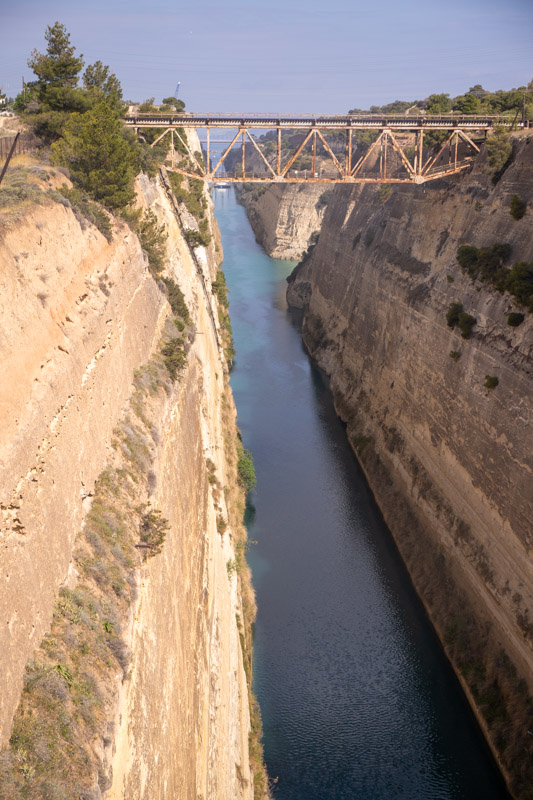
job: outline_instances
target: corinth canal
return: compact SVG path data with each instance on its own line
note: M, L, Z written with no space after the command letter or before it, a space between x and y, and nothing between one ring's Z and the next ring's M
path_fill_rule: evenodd
M215 190L216 215L222 234L225 273L230 292L230 308L237 354L231 380L244 442L253 452L259 483L248 512L249 538L256 541L249 554L259 606L255 635L255 690L262 710L266 764L277 800L492 800L508 797L497 768L410 580L346 439L343 425L336 417L326 381L306 356L300 338L298 321L287 309L284 297L289 264L270 259L256 243L243 208L236 203L233 190Z

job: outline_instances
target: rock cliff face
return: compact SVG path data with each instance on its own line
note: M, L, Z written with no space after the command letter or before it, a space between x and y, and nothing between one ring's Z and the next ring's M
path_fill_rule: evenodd
M83 504L107 458L112 432L131 392L132 371L149 358L166 303L147 270L137 238L124 226L110 245L92 225L83 231L72 211L59 204L38 206L4 234L0 250L0 266L2 283L0 412L1 416L1 452L2 574L1 604L4 623L0 631L4 676L0 704L1 744L9 737L10 723L20 694L24 665L49 626L55 594L67 574L76 533L83 522Z
M70 733L39 731L36 741L27 689L36 686L42 700L46 685L86 731L93 724L79 773L92 775L74 788L82 798L252 798L254 794L248 747L250 729L247 630L254 599L244 569L227 569L240 560L236 548L242 537L242 493L237 486L235 417L211 284L217 271L215 244L191 252L161 180L140 179L138 191L140 205L153 211L168 233L166 275L181 286L191 317L187 359L178 382L170 381L161 363L161 338L175 327L166 294L150 274L137 237L118 221L111 244L90 224L81 225L71 209L56 202L34 206L0 235L2 377L0 382L2 555L1 609L2 689L0 700L0 745L7 746L26 668L24 703L17 712L13 743L0 758L0 798L20 796L19 779L37 787L41 763L55 770L62 788L71 780L57 755ZM131 611L112 617L106 596L105 556L111 544L131 586ZM166 527L163 544L150 559L141 546L118 545L126 519ZM100 671L80 676L89 636L101 636L100 608L109 649L98 663ZM87 592L78 572L81 563L95 576L96 600L86 605ZM118 601L130 591L117 577L110 592ZM102 486L118 509L114 515L101 504ZM91 552L79 538L91 517ZM50 638L51 623L64 638ZM51 653L50 669L39 661ZM79 686L85 687L80 707Z
M239 190L239 199L244 205L258 241L271 257L289 260L299 260L311 242L313 234L320 230L327 202L319 200L326 193L326 186L318 184L302 185L280 185L272 184L263 192L258 194L256 190Z
M533 320L530 314L518 328L508 326L505 313L519 310L508 294L501 295L463 274L455 259L458 244L481 246L502 242L512 244L511 263L532 260L533 141L515 141L514 160L495 187L488 178L483 155L471 173L453 182L393 189L388 198L375 187L338 186L328 205L318 244L291 275L288 294L290 304L304 308L303 338L311 354L329 375L339 415L347 422L348 435L417 586L516 794L525 798L532 784L533 744L523 731L532 730L533 708L528 694L533 688L533 456ZM446 312L452 302L460 302L477 321L469 340L447 325ZM529 204L526 215L516 222L509 213L510 199L515 193ZM500 379L496 388L485 388L486 375Z

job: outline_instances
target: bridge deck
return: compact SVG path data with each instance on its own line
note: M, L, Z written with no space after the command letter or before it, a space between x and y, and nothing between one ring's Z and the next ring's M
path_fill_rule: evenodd
M134 127L231 128L305 128L312 127L343 130L352 129L377 129L388 128L398 130L438 129L442 130L465 129L487 130L501 125L510 127L513 123L511 117L479 115L418 115L414 116L398 115L297 115L253 114L236 114L210 113L208 114L136 114L128 115L123 119L126 125ZM517 126L522 127L521 121Z

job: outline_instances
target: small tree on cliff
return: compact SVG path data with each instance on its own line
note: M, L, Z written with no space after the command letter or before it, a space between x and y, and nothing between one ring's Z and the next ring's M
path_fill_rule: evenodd
M60 137L71 114L85 112L97 103L104 101L118 114L122 109L122 90L118 80L102 62L98 61L93 65L88 66L83 76L83 89L78 85L79 75L84 64L83 57L75 55L75 48L70 42L70 35L61 23L57 22L52 26L48 26L45 35L47 46L46 54L34 49L28 62L37 79L28 85L24 93L17 98L17 107L23 111L30 101L37 101L40 107L39 112L31 114L30 121L36 133L47 142L53 142Z
M28 63L38 79L33 84L34 92L32 94L41 106L40 113L32 119L35 131L47 141L53 141L61 135L62 129L71 112L84 112L90 105L90 99L78 86L78 76L83 66L83 57L75 56L75 47L70 44L70 36L63 25L57 22L52 26L48 26L45 35L48 45L45 55L34 49Z
M65 126L62 138L53 144L52 148L54 160L59 164L69 168L73 180L94 198L111 209L121 209L134 199L133 181L138 167L138 153L127 138L120 121L107 103L101 101L85 114L73 114Z
M123 97L121 85L115 74L110 72L110 68L98 60L92 65L88 66L83 75L83 85L85 90L95 102L105 102L119 113L122 109L122 97Z
M34 49L27 64L36 74L40 92L40 99L47 100L51 89L73 89L77 86L79 74L83 66L83 56L75 57L75 47L70 44L70 37L64 25L57 22L52 26L48 26L44 37L48 43L46 55Z

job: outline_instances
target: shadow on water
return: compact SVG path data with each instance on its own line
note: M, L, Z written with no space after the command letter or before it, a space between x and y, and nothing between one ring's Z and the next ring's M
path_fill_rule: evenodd
M216 207L225 255L224 268L230 291L232 321L238 355L231 381L245 443L253 451L258 481L246 518L250 538L258 543L249 552L258 604L254 649L255 667L254 684L263 714L265 756L270 776L277 779L276 800L388 800L395 798L410 800L494 800L508 797L494 762L432 628L346 438L344 425L336 416L326 378L312 365L302 346L297 315L287 311L283 298L287 265L268 258L256 245L243 209L236 205L232 191Z

